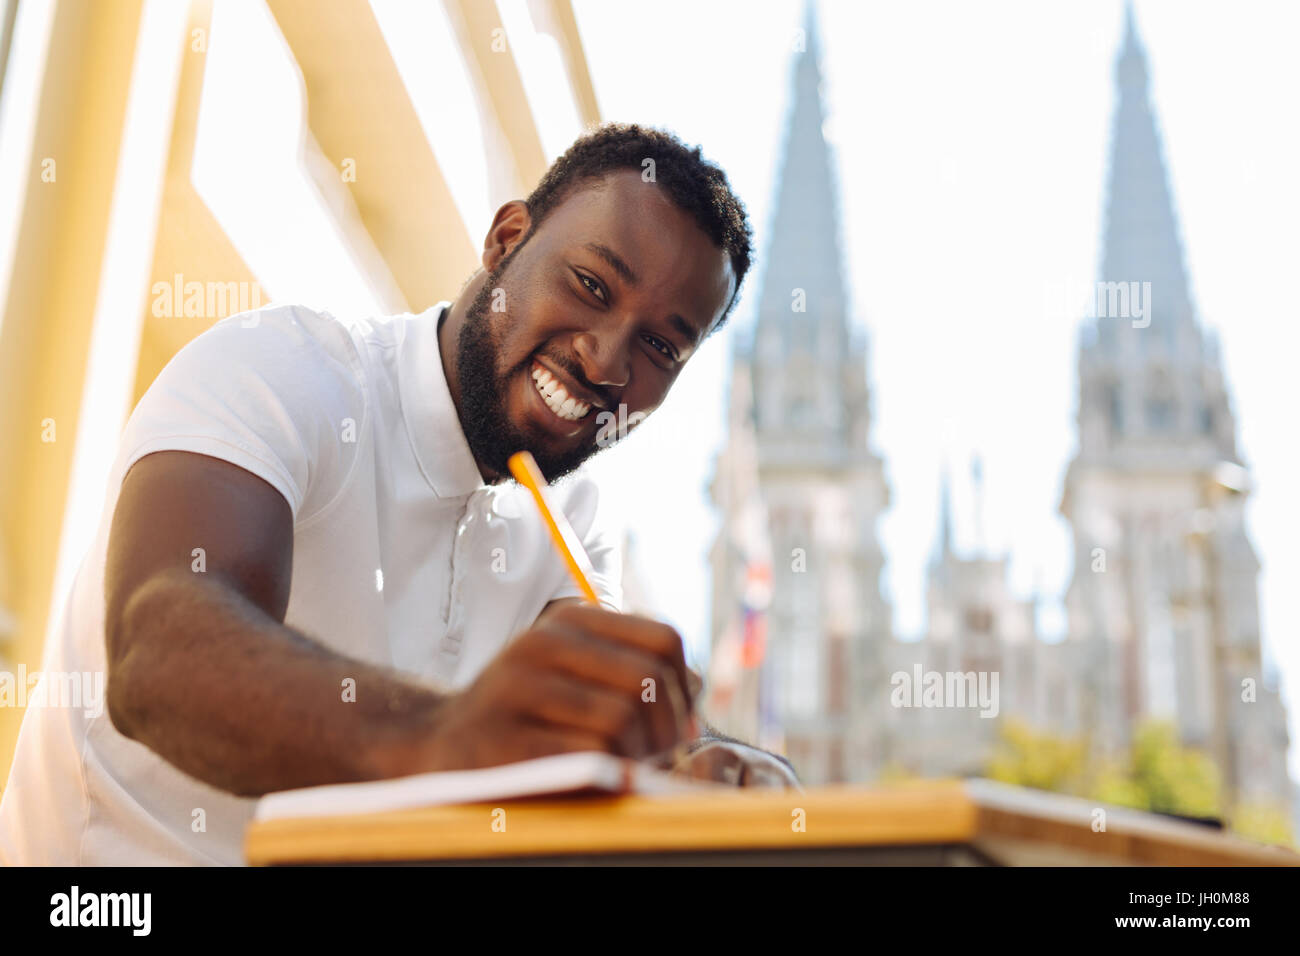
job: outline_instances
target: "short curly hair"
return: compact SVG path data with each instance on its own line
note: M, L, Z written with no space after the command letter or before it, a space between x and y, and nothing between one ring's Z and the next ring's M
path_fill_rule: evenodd
M743 279L750 267L752 232L743 203L734 193L723 170L703 157L700 147L689 148L671 132L632 124L610 123L595 127L576 140L551 166L526 200L532 222L531 231L539 227L549 213L578 185L603 178L606 174L623 169L645 170L645 160L654 160L654 181L665 188L674 203L692 216L714 243L729 256L736 279L736 288L715 328L721 327L737 300Z

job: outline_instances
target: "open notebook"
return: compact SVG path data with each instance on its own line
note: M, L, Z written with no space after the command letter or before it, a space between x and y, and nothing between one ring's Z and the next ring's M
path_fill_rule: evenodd
M579 794L666 793L696 790L709 784L674 776L646 764L600 752L574 752L475 770L427 773L380 781L327 785L272 793L260 798L255 810L255 820L357 815L459 803L477 803L543 795Z

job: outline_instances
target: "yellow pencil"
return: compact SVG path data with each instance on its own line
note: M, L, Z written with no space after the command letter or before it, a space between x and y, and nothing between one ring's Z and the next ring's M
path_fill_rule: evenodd
M508 458L509 469L517 481L531 492L555 544L577 585L587 600L593 604L599 605L599 599L590 579L594 571L588 555L561 509L551 507L546 497L547 484L531 453L527 451L521 451Z
M545 522L557 549L564 559L570 573L588 602L598 606L600 602L590 578L594 570L585 549L561 509L552 508L546 497L547 483L531 453L526 450L512 455L508 460L508 466L515 479L530 491ZM699 735L698 721L692 715L690 735L668 751L646 759L674 766L689 753L690 741ZM688 682L696 685L688 689L692 701L698 698L701 688L698 677L688 670Z

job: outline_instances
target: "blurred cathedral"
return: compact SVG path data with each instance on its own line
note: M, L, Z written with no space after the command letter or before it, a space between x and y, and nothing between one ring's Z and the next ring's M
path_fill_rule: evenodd
M1128 8L1119 58L1103 250L1095 313L1082 326L1079 351L1078 451L1065 476L1061 511L1073 528L1075 570L1066 595L1068 637L1048 644L1037 633L1035 603L1012 596L1006 557L954 551L948 475L944 475L939 538L927 571L927 633L919 643L897 641L879 581L884 560L875 525L890 502L881 460L872 452L866 347L850 317L842 267L834 169L824 136L817 32L811 4L793 66L792 100L756 323L733 357L728 434L710 489L722 521L710 556L713 578L710 718L723 729L787 754L808 783L870 780L895 767L930 776L982 774L1002 720L1014 716L1041 730L1088 735L1099 757L1119 753L1141 720L1172 720L1184 744L1208 752L1220 770L1230 802L1288 803L1286 714L1273 679L1262 672L1257 591L1258 562L1245 532L1243 507L1251 485L1240 455L1216 340L1197 323L1148 86L1147 61ZM968 708L896 706L898 678L997 674L995 720Z
M874 525L889 502L881 460L871 452L865 346L849 321L841 260L834 170L824 137L817 34L810 15L797 45L792 110L785 133L782 169L753 343L734 357L728 445L720 456L712 490L724 522L713 551L715 659L736 678L714 682L727 699L714 701L713 714L738 733L783 749L810 780L858 779L871 774L884 757L888 702L885 650L891 639L890 611L878 583L884 559Z

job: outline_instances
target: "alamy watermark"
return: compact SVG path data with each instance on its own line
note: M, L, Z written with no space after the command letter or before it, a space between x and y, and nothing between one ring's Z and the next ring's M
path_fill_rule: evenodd
M1082 318L1116 318L1131 319L1133 328L1144 329L1151 324L1152 293L1150 281L1118 281L1087 283L1066 282L1049 282L1044 284L1044 308L1049 316L1063 320Z
M152 301L151 314L158 318L199 318L215 320L234 314L248 312L260 308L264 300L262 287L257 281L186 281L184 274L175 273L171 281L159 280L151 286Z
M103 671L68 672L56 671L35 671L28 673L24 664L20 663L16 672L0 671L0 706L21 708L44 707L82 709L87 718L97 718L103 714L105 699L105 675Z
M56 927L121 927L131 929L134 936L148 936L151 931L151 892L98 893L81 891L79 885L72 885L68 893L57 893L51 896L50 925Z
M999 711L999 672L923 671L921 664L915 664L911 673L897 670L891 677L891 705L898 708L909 707L940 708L980 708L979 716L983 718L995 718Z
M617 411L603 410L597 414L596 422L598 430L595 440L596 446L602 449L613 445L627 437L633 428L649 416L642 412L629 412L626 403L620 403Z

